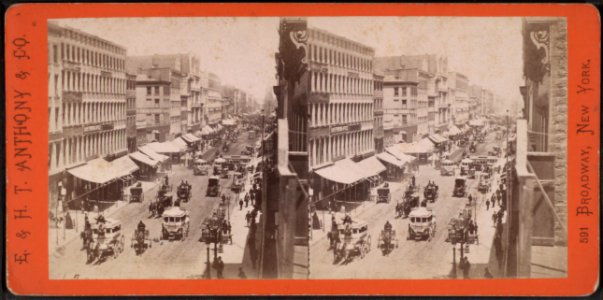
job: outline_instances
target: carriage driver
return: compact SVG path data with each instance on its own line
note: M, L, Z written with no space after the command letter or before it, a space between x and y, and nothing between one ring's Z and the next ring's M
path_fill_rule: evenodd
M390 231L392 230L392 226L389 222L388 220L387 220L384 226L384 230L386 231Z
M141 219L137 226L138 231L141 232L145 232L146 226L142 221Z

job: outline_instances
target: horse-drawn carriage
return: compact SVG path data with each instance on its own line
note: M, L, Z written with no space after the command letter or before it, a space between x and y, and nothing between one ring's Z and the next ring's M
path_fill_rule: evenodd
M475 153L476 151L476 149L477 147L475 142L472 142L469 148L469 150L471 153Z
M149 209L150 217L157 216L161 216L166 208L172 205L173 203L173 195L166 190L162 189L160 189L157 193L157 194L154 201L152 201L149 205Z
M187 202L191 199L191 192L192 188L190 184L183 182L181 182L177 189L177 197L178 201L182 201Z
M424 191L424 195L425 199L431 202L435 202L435 201L438 197L438 192L439 188L437 184L434 182L429 182L425 187Z
M430 240L435 236L436 226L436 219L431 210L425 207L420 207L415 209L409 214L409 218L410 222L408 226L408 239L422 239L424 238Z
M488 193L490 189L491 185L490 181L490 177L487 173L484 173L480 174L480 177L478 185L478 191L484 194Z
M386 182L383 186L378 188L377 191L377 201L375 202L379 203L382 202L389 203L391 199L391 195L390 191L389 186Z
M106 256L111 255L115 258L124 250L124 237L121 232L121 224L119 221L112 219L108 219L104 220L99 220L96 224L88 226L85 230L82 235L84 239L84 247L86 250L87 263L103 260Z
M152 247L152 242L150 238L149 230L145 228L144 223L143 225L141 221L136 229L133 234L131 240L131 248L134 248L136 255L139 255L147 249Z
M413 207L418 207L420 204L420 197L418 191L418 187L410 185L405 192L403 197L402 202L398 202L396 206L396 217L407 217L411 211Z
M362 259L370 251L371 243L371 237L369 232L368 234L368 226L366 222L362 221L356 221L352 222L345 222L345 224L338 224L333 230L339 231L335 234L336 239L332 233L332 245L331 249L333 250L334 258L334 263L341 261L345 263L350 261L354 256L359 255Z
M228 223L225 218L224 211L220 209L215 210L211 217L204 220L202 224L202 234L201 238L203 241L212 240L216 240L221 244L232 243L232 235L231 235L228 227Z
M174 239L184 240L187 236L189 231L189 214L186 210L176 206L175 206L163 212L162 217L163 218L161 239L169 240Z
M144 195L142 186L140 182L135 186L130 188L130 195L129 202L140 202L144 201Z
M392 251L394 247L398 249L398 240L396 234L396 232L388 222L384 227L380 234L377 247L382 250L383 254L386 255Z
M230 145L228 142L225 142L222 147L222 152L227 153L229 151Z
M239 172L235 172L233 175L233 182L232 180L231 190L236 193L242 192L240 191L242 190L244 183L244 176L243 174Z
M448 225L448 235L446 241L454 244L462 242L465 243L474 243L476 240L476 232L472 232L471 228L472 226L472 209L470 205L466 205L464 208L460 209L459 213L457 217L451 219Z
M216 197L219 195L220 189L220 180L218 176L210 176L208 180L208 185L206 193L206 196L211 197Z
M464 197L467 195L466 186L466 179L461 177L457 177L455 180L455 183L453 191L453 197Z

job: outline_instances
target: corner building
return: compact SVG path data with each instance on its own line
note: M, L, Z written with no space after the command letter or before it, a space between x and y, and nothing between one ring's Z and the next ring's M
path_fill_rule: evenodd
M374 91L372 64L374 49L322 30L314 29L308 29L308 37L310 80L308 105L310 114L309 131L310 165L311 169L321 168L343 158L360 157L367 157L374 153L373 121Z
M56 187L58 182L63 180L67 170L85 164L89 160L100 157L114 158L127 152L126 119L126 76L125 67L126 49L114 43L81 31L48 23L48 42L49 64L48 74L49 94L49 189L51 201L55 201Z

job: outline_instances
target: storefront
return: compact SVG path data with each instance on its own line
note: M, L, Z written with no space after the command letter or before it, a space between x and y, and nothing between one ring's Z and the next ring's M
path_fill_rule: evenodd
M326 209L337 210L342 206L349 209L357 203L370 199L371 177L379 174L371 174L367 171L360 168L357 163L348 158L344 158L329 166L314 171L312 182L315 193L313 201L316 205L316 209Z
M127 156L123 156L111 162L98 158L90 161L84 165L68 170L68 173L73 176L71 178L74 190L74 196L68 204L69 209L83 209L88 211L92 210L95 206L101 211L112 205L117 201L123 199L124 195L124 188L132 184L136 181L135 177L140 167Z
M154 159L150 157L139 151L137 151L130 154L130 158L139 166L138 178L142 180L151 181L157 178L157 173L161 164L161 162Z

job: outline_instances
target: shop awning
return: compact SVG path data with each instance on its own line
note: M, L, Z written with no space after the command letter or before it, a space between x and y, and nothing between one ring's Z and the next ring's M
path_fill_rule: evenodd
M201 135L209 135L213 133L213 129L207 125L203 127L201 131Z
M152 167L156 167L159 163L159 161L155 160L150 157L139 151L135 151L137 152L130 153L130 157L134 160L144 164Z
M111 162L114 172L120 177L126 176L131 174L139 169L135 162L131 160L129 156L123 156Z
M453 135L457 135L461 133L461 130L455 125L451 125L453 126L450 126L449 130L449 134L455 136Z
M195 136L200 138L203 134L201 130L197 130L194 134Z
M386 171L386 167L374 156L365 159L357 163L357 165L360 169L364 170L369 174L372 176L378 175L383 172Z
M234 126L236 124L235 121L236 120L230 119L224 119L226 120L222 120L222 124L226 126Z
M405 153L405 146L410 145L412 144L402 143L400 143L386 148L385 151L391 155L396 159L404 164L409 163L416 159L416 158L412 156Z
M383 152L376 155L376 157L380 160L384 162L395 166L399 168L403 168L406 163L398 159L392 155L386 152Z
M192 134L190 133L188 133L184 135L183 134L182 139L183 139L188 143L193 143L201 140L202 139L198 138Z
M158 153L153 150L145 145L146 146L143 146L139 147L139 151L145 154L151 158L156 161L163 162L169 159L169 157Z
M69 173L78 178L89 182L101 184L129 175L138 169L138 167L127 155L111 162L109 162L101 158L94 159L83 165L68 171Z
M341 160L330 166L321 169L315 170L315 173L324 178L331 181L340 183L345 184L351 184L356 182L364 178L363 173L355 166L356 164L348 158Z
M186 151L188 147L188 145L186 141L185 141L183 137L179 137L169 142L174 145L180 149L180 151Z
M442 136L438 134L433 134L429 136L429 138L432 142L436 144L440 144L445 142L448 140Z
M146 145L148 147L152 150L156 152L161 154L166 153L180 153L181 151L179 147L170 142L164 142L162 143L158 142L154 142Z

